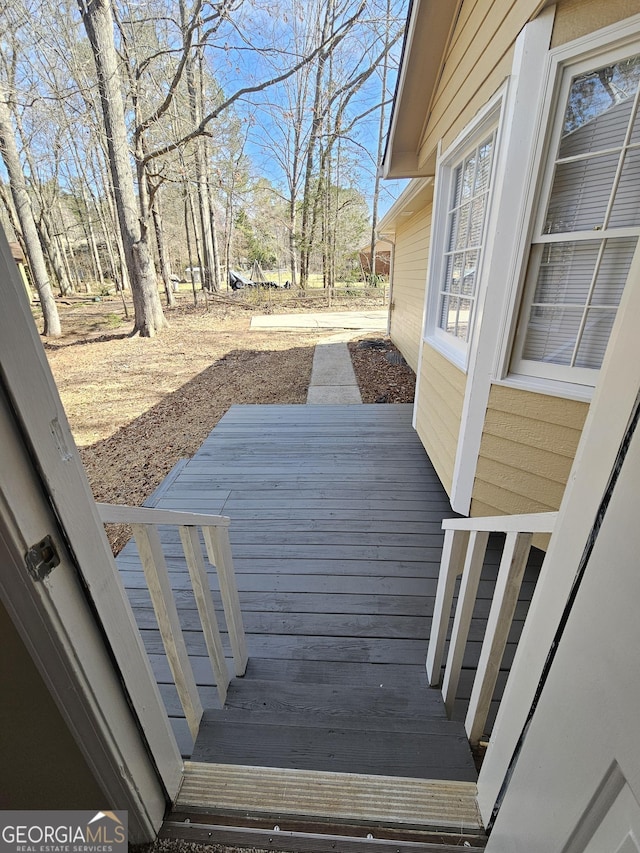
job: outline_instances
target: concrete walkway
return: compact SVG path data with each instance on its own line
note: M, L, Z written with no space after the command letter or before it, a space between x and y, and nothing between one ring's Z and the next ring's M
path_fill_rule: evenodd
M254 316L251 320L250 329L293 329L297 328L338 329L348 329L368 331L382 331L386 329L388 312L386 308L364 311L318 312L299 314L279 314Z
M347 344L343 342L335 343L321 343L316 345L314 355L311 378L307 398L307 404L358 404L362 401L352 364Z
M309 329L336 330L336 334L327 337L315 347L312 372L307 399L307 404L358 404L362 402L346 341L364 332L386 333L388 312L386 308L363 311L321 312L298 314L264 315L252 317L250 328L264 330Z

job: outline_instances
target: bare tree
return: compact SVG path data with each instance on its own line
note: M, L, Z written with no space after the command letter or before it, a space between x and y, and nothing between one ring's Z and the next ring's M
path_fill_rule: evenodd
M40 241L15 138L8 96L5 87L0 87L0 149L9 177L10 188L25 246L33 281L38 293L43 313L44 325L43 335L54 337L61 335L61 327L57 308L52 291Z
M152 337L166 325L159 297L154 267L148 240L148 220L140 216L129 161L129 150L124 111L122 89L113 33L113 20L109 0L78 0L79 9L89 38L95 62L108 150L108 161L111 174L117 213L132 290L135 316L134 332L146 337Z

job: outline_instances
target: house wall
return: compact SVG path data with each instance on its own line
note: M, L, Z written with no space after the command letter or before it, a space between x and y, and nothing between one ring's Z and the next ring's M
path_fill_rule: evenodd
M432 205L428 204L397 227L395 238L395 253L393 295L390 336L392 340L397 346L412 369L417 372L418 368L428 257L430 238Z
M589 404L496 385L491 390L483 430L470 510L471 516L556 510L559 506ZM418 159L426 175L434 172L436 147L446 150L511 73L516 37L528 20L536 16L544 4L534 0L464 0L444 59L441 76L426 115ZM425 343L419 343L424 289L420 276L427 267L432 209L430 205L396 229L394 295L391 336L413 367L420 347L424 347L416 407L416 429L447 491L451 493L466 381L465 375ZM557 0L552 45L558 45L637 13L637 0Z
M471 515L475 516L555 511L559 508L588 409L589 404L497 385L493 385L490 392L472 498Z
M445 59L441 77L432 100L418 159L423 166L433 159L439 139L444 151L495 92L511 72L516 37L528 20L534 17L543 4L536 0L467 0L463 4ZM599 0L558 0L552 42L554 47L637 13L639 8L636 0L608 0L607 4Z
M2 760L0 775L0 809L68 809L97 810L105 808L106 801L33 662L2 603L0 601L0 631L2 700L0 704L0 753ZM4 553L0 544L0 557Z
M460 427L466 382L465 374L430 346L424 342L420 368L415 420L418 434L447 493L451 492L458 437Z
M552 38L552 47L556 47L638 13L639 9L637 0L609 0L605 3L600 0L559 0L557 7Z
M533 0L468 0L463 5L445 59L442 75L432 101L425 133L422 140L418 159L420 164L427 163L435 151L438 141L442 140L443 151L447 148L510 74L516 36L535 11L539 3Z

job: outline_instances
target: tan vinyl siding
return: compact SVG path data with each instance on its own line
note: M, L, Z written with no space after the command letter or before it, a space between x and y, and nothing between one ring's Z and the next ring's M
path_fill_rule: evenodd
M490 393L472 498L471 515L514 514L557 510L560 504L588 409L588 404L502 386L493 385Z
M424 343L419 383L419 394L417 403L416 426L418 434L447 493L451 494L453 475L466 383L466 374L450 362L428 344Z
M431 223L432 206L430 203L397 228L395 240L395 258L393 278L393 302L391 314L391 338L413 370L417 372L421 337Z
M444 151L495 92L511 72L515 39L540 5L536 0L467 0L463 5L445 61L443 72L433 99L430 113L420 149L419 162L426 163L432 155L440 138Z
M640 6L637 0L578 0L560 0L557 4L552 40L552 47L556 47L634 15L640 12Z

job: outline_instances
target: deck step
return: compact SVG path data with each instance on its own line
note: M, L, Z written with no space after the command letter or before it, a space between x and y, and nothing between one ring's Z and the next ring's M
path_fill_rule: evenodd
M462 723L452 721L434 721L422 730L391 732L387 729L358 727L354 719L348 727L340 722L324 727L317 718L304 725L300 716L295 718L270 715L268 720L246 718L234 719L233 712L209 711L203 717L192 755L194 761L265 767L407 777L422 779L431 778L474 782L477 777Z
M350 714L357 714L361 725L383 721L387 722L395 720L423 722L427 719L447 719L440 691L428 687L425 679L424 684L401 689L386 687L382 684L368 687L349 685L314 683L297 683L289 681L251 678L247 676L231 680L224 709L244 710L263 714L269 712L280 714L301 713L305 715L320 714L328 721Z
M426 689L350 688L344 685L302 684L244 678L232 680L224 708L205 711L192 755L194 761L228 764L408 777L476 781L475 770L462 723L447 720L443 711L441 696Z
M212 823L271 828L271 842L260 846L289 850L280 843L290 831L318 832L361 835L361 840L369 834L377 839L411 837L411 833L443 833L443 840L462 845L462 838L471 838L483 847L484 831L476 800L477 789L474 783L309 771L186 762L184 780L170 821L189 820L192 825ZM276 839L272 836L276 825L283 834ZM346 849L343 844L332 849Z

